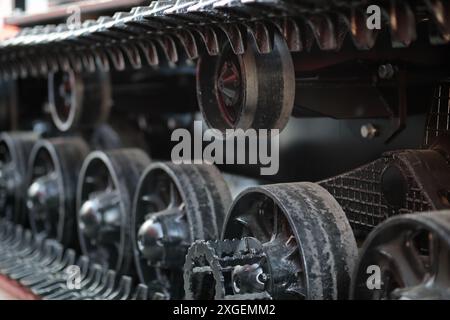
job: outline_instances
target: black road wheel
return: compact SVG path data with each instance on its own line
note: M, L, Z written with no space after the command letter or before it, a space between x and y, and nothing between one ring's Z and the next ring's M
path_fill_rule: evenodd
M140 280L150 286L152 298L165 298L179 299L183 297L183 289L180 285L183 280L183 266L187 249L192 242L199 239L217 239L220 235L224 217L231 202L231 196L222 175L214 165L177 165L170 163L155 163L148 168L140 181L134 202L132 231L135 259Z
M84 159L89 151L89 147L81 138L58 138L46 140L39 140L34 146L31 152L28 168L28 176L27 205L31 227L34 233L58 240L64 245L76 247L76 222L75 199L78 174Z
M39 139L39 135L31 132L14 132L12 133L2 133L0 136L0 216L16 223L25 224L27 220L25 207L26 183L27 162L32 148L35 143Z
M324 189L314 183L292 183L249 188L237 197L226 219L222 241L196 243L188 251L185 267L185 291L188 299L347 299L351 273L357 256L356 242L349 224L342 209L331 195Z
M360 258L357 264L351 288L351 299L395 300L450 299L450 210L425 213L404 215L392 218L379 225L367 238L360 253Z
M245 53L241 55L234 54L228 42L224 44L219 56L210 56L206 54L199 59L197 74L197 94L199 105L205 120L210 127L224 131L228 129L283 129L288 121L294 105L295 91L295 77L292 59L288 48L281 35L274 33L274 50L266 54L258 54L254 39L248 34L248 47Z
M79 238L82 252L96 262L109 267L122 274L133 274L133 258L130 231L132 201L141 174L150 163L150 160L146 153L138 149L120 149L111 151L94 151L85 160L81 169L78 185L77 196L77 213Z
M112 104L110 79L107 74L99 72L84 75L78 74L72 71L64 71L66 72L50 73L48 80L48 96L50 113L54 124L58 130L65 132L75 128L92 128L106 121Z

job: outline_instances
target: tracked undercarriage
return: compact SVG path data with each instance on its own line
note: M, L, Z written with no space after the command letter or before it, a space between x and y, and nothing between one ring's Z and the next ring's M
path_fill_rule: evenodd
M0 275L23 286L34 298L53 299L400 299L450 299L450 61L450 3L443 0L335 0L331 1L293 0L164 0L105 16L84 16L81 24L66 24L61 17L50 24L24 27L13 37L0 41L0 186ZM271 159L278 163L276 175L259 175L264 164L250 161L256 152L251 140L220 152L227 160L216 164L200 163L196 148L182 164L172 157L182 128L195 139L198 118L217 134L239 129L254 132L259 142L269 129ZM370 270L379 270L379 279L369 284ZM246 153L249 161L232 161Z

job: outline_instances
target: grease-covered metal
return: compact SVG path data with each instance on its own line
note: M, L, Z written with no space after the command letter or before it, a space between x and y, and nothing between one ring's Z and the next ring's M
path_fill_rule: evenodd
M132 203L139 179L145 169L150 163L150 159L146 153L138 149L118 149L107 151L95 151L89 154L84 161L80 171L77 190L76 199L78 236L83 254L89 256L92 260L121 274L135 275L130 231Z
M250 188L242 193L235 201L227 216L221 242L195 242L189 250L185 265L185 289L187 298L244 299L346 299L351 275L357 254L356 243L348 221L339 205L327 191L314 183L291 183Z
M75 251L71 249L66 249L57 241L34 236L30 231L25 229L21 226L0 219L0 270L1 274L16 282L38 299L51 300L147 300L147 286L140 284L135 287L130 277L117 275L115 271L109 270L94 263L86 256L77 257ZM69 270L77 270L80 272L72 274ZM80 277L77 281L73 276ZM74 285L79 282L79 287Z
M89 151L89 147L83 139L76 137L62 137L36 141L32 149L28 160L27 179L26 203L30 225L34 233L59 241L64 245L77 247L76 234L76 218L75 203L78 174L84 159Z
M231 196L224 180L217 168L212 165L192 165L186 164L176 165L172 163L154 163L145 171L140 180L134 200L133 214L131 232L136 266L140 280L149 286L150 296L155 299L179 299L184 296L182 288L178 285L182 280L183 266L187 249L194 240L210 240L217 239L222 231L224 217L231 203Z

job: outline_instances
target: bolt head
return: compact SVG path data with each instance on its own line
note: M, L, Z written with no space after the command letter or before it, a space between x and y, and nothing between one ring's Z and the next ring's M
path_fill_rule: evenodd
M360 132L362 137L366 139L372 139L376 137L379 133L379 131L373 124L369 123L362 126L361 127Z
M378 76L382 79L386 79L384 80L390 79L394 76L395 72L395 71L394 67L390 64L382 64L384 65L380 65L378 69Z

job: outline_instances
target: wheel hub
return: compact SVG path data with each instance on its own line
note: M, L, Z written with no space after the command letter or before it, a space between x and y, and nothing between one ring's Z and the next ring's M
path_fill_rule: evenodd
M104 230L117 231L120 227L120 209L119 204L120 200L118 194L115 192L106 191L95 195L88 200L81 206L79 214L79 227L82 232L85 235L93 241L95 241L98 236L105 233Z
M449 235L450 225L448 216L439 212L404 215L392 218L377 228L366 241L363 247L359 264L356 268L356 275L353 281L351 297L361 299L425 300L434 299L450 299L450 276L448 272L448 267L450 263ZM380 266L381 285L376 290L367 286L367 268L372 265Z
M137 246L142 255L149 265L169 268L178 266L183 263L189 237L186 224L179 219L183 214L179 207L174 207L155 214L151 214L149 219L144 222L138 230L137 239Z
M32 183L28 189L28 194L27 205L28 209L38 212L42 212L47 209L56 207L58 205L59 197L59 191L57 178L53 174L49 174L38 178Z
M245 293L262 292L265 290L265 285L268 279L268 277L259 263L249 265L239 266L234 267L232 274L233 291L237 294L241 293Z
M236 57L229 55L224 61L219 70L217 81L217 91L219 103L219 108L226 120L231 125L236 123L241 106L242 94L243 90L242 85L242 78L238 61Z

